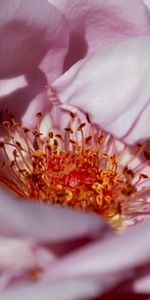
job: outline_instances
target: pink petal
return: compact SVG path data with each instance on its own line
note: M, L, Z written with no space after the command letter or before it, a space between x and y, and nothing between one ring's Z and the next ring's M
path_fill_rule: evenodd
M0 18L0 22L1 30L0 37L3 42L1 45L0 54L1 59L0 74L0 78L9 78L20 74L24 74L29 72L33 72L38 66L42 67L42 70L51 74L51 79L56 78L61 73L64 56L68 45L68 31L66 21L63 15L53 6L48 1L38 0L33 0L32 2L28 0L25 2L22 0L15 0L9 1L7 0L1 3ZM48 66L46 63L46 57L49 52L48 62Z
M143 1L148 8L150 9L150 0L143 0Z
M71 300L92 299L94 295L95 296L97 289L94 282L88 282L88 280L75 278L73 279L63 280L59 281L55 281L44 283L42 283L30 284L18 287L12 288L10 288L0 294L1 300L11 300L9 299L18 300L24 300L28 299L37 300L42 300L40 299L47 300L51 299L56 300Z
M141 293L145 293L150 294L150 274L144 276L143 277L136 280L133 286L134 290L135 291ZM149 270L150 272L150 269Z
M150 262L150 238L149 240L150 229L149 224L145 225L139 225L134 228L116 236L106 235L104 239L94 243L75 252L56 264L54 268L51 268L47 275L47 279L53 278L70 278L74 277L91 278L95 278L99 287L102 291L111 289L115 285L125 280L130 279L135 279L139 272L135 269Z
M67 0L63 1L57 0L49 0L49 2L53 4L61 10L65 15L70 23L71 34L70 41L70 46L67 57L65 61L65 67L67 68L80 59L88 55L99 48L113 41L116 41L132 37L146 34L150 32L148 13L146 8L141 0L121 0L87 0L89 1L81 0L77 0L73 1Z
M90 214L78 212L74 211L70 209L58 208L59 207L45 205L41 203L36 203L32 202L28 203L24 201L20 200L16 200L12 195L5 192L1 190L0 201L0 221L1 227L0 232L6 234L10 232L12 237L17 233L28 237L33 237L34 239L45 240L55 242L60 242L66 240L70 240L87 236L95 236L101 234L103 230L107 229L107 225L95 214Z
M0 16L0 38L3 43L1 43L0 52L1 61L0 68L0 110L8 109L11 112L16 114L18 119L21 119L26 111L26 114L22 120L33 126L34 126L32 119L35 111L44 110L48 109L50 106L49 100L45 96L46 86L60 75L63 69L64 60L68 47L68 43L69 33L66 19L56 8L45 0L35 0L31 1L15 0L10 1L6 0L1 3ZM25 87L22 83L22 78L24 75Z
M33 243L33 241L25 239L4 237L0 237L0 274L1 272L0 279L0 290L5 287L3 283L7 284L9 280L13 277L18 277L28 271L28 272L35 269L39 268L46 269L50 266L52 262L54 262L55 258L54 254L43 247L39 246L37 247L35 243ZM5 282L4 282L4 278L5 278Z
M78 63L56 81L53 85L61 102L66 105L74 106L89 113L91 120L127 143L133 143L141 139L150 137L150 125L149 121L150 107L150 87L149 83L150 71L150 61L149 57L150 49L150 37L146 36L131 39L108 46L98 51L87 59Z
M47 96L46 86L47 82L40 70L39 70L33 74L29 76L28 80L23 76L16 77L12 79L6 80L0 80L0 91L1 95L0 100L0 110L7 110L15 115L15 119L23 121L26 127L31 127L35 126L36 119L35 116L37 112L42 111L42 112L46 111L50 108L51 104Z

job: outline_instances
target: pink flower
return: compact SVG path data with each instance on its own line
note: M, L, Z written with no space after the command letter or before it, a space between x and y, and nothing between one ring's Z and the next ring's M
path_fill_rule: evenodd
M149 82L150 62L149 58L150 42L150 18L148 9L141 0L86 0L48 0L10 0L1 2L0 19L0 34L2 43L0 49L1 62L0 67L0 104L1 110L7 109L27 126L33 128L35 124L33 116L40 111L44 112L46 122L42 127L47 131L47 114L51 111L52 125L63 129L68 120L61 109L77 110L79 115L83 116L87 111L92 122L121 140L125 143L133 144L140 140L149 138L149 107L150 91ZM147 219L137 225L118 233L112 230L108 224L93 213L87 214L69 209L22 201L1 186L0 207L0 273L1 300L14 299L59 299L70 300L91 299L98 296L102 299L117 299L118 295L122 298L131 295L132 299L147 299L150 293L150 261L149 220ZM49 86L49 97L46 90ZM101 296L106 293L106 298Z

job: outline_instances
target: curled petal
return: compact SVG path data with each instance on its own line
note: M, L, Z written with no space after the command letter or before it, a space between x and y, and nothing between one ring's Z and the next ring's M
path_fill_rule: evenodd
M74 63L79 60L96 51L99 47L103 47L107 44L116 41L125 39L129 37L133 37L137 36L144 35L150 32L149 19L148 12L144 4L141 0L121 0L106 0L87 0L89 1L81 0L77 0L73 1L67 0L63 1L55 0L49 0L49 2L53 4L61 10L65 15L69 21L71 34L70 37L70 45L69 50L67 56L65 60L65 69L67 69Z
M25 2L22 0L17 0L7 1L1 1L0 22L1 31L0 32L0 37L3 42L0 49L1 64L0 69L0 79L8 78L31 72L39 66L42 66L42 60L43 62L43 70L47 69L46 61L45 61L47 53L49 52L49 73L50 71L54 80L57 72L60 73L61 71L63 59L68 45L68 32L64 16L52 5L45 0L33 0L32 2L28 0ZM55 61L52 59L55 54ZM60 56L62 61L60 63ZM58 57L58 63L56 62Z
M149 57L150 49L150 37L148 36L130 39L108 46L98 51L87 59L76 64L53 84L60 100L63 104L71 105L89 113L92 121L99 125L105 130L110 132L127 143L133 143L141 139L150 137L150 127L149 123L150 103L150 87L149 83L150 69L150 61Z
M44 94L48 83L54 80L62 73L64 60L68 46L69 33L66 20L62 13L46 0L35 0L31 1L15 0L7 1L1 1L0 18L0 38L3 43L1 43L0 52L1 61L0 68L0 110L8 109L12 113L20 120L22 119L28 125L34 126L34 122L32 120L34 112L38 110L44 111L50 107L50 103Z
M92 236L98 235L105 229L107 229L107 224L94 214L88 214L74 211L69 209L65 209L52 206L48 206L43 204L37 203L26 203L23 201L14 199L11 195L2 191L1 190L0 203L0 215L1 233L6 232L6 229L8 232L17 233L29 237L40 240L45 240L53 242L60 242L66 240L71 240L76 238L80 238L86 236Z

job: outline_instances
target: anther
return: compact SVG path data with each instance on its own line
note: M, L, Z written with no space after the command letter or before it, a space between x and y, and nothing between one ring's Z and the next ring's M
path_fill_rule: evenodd
M77 130L80 131L86 126L86 123L81 123L78 128Z

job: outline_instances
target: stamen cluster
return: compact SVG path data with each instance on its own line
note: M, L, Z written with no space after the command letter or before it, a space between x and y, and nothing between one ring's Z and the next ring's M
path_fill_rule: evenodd
M37 128L32 130L23 127L21 123L15 121L12 115L7 114L7 121L3 122L2 126L7 131L7 135L0 141L0 182L5 185L22 198L33 199L39 202L43 202L63 206L72 207L76 209L95 212L109 220L113 218L117 215L122 216L130 216L145 212L149 206L141 197L149 188L149 186L142 187L149 179L147 175L143 173L143 168L149 163L150 157L148 153L144 150L144 145L138 144L134 153L129 157L124 165L122 162L124 157L128 151L127 146L122 146L122 150L117 150L117 144L114 138L100 130L99 131L91 124L88 115L86 123L80 123L77 116L71 112L70 115L70 127L64 128L64 132L61 134L50 131L45 139L40 131L40 125L42 117L41 113L36 113L37 123ZM134 161L143 152L144 163L139 162L135 167L130 168ZM72 129L76 123L76 130Z

